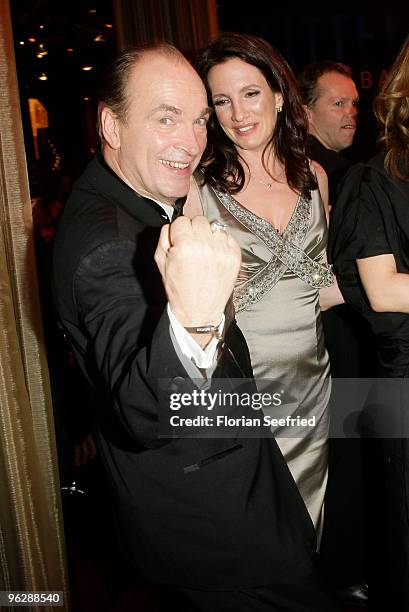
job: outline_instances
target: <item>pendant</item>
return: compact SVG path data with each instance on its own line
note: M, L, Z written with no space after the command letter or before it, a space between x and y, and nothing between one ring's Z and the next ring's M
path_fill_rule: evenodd
M258 182L263 185L269 189L271 189L272 185L272 182L270 182L262 181L261 179L257 179Z
M262 180L256 177L255 176L255 180L259 183L263 185L269 189L271 189L273 182L272 181L268 182Z

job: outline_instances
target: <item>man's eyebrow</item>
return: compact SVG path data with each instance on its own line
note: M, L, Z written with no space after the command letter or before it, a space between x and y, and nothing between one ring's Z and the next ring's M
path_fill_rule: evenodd
M150 114L152 115L158 112L168 112L172 113L176 115L180 115L182 114L182 110L172 105L164 104L160 104L160 105L152 110ZM210 107L206 107L201 111L200 115L201 117L206 115L210 115L213 113L213 109Z
M354 102L359 101L359 96L338 96L337 98L343 101L353 100L352 101Z
M162 104L152 110L150 114L153 114L160 111L170 112L174 114L178 115L182 114L182 111L178 108L172 105L164 104Z

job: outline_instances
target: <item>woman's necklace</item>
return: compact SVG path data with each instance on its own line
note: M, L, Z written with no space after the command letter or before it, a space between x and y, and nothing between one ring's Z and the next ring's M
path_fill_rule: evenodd
M250 175L250 177L254 179L257 182L261 184L267 188L267 189L271 189L273 185L273 183L278 181L279 183L279 179L270 177L270 180L263 180L259 178L255 175Z
M269 189L271 189L272 185L272 181L269 182L265 181L262 180L256 177L255 177L257 181L261 184L265 186Z

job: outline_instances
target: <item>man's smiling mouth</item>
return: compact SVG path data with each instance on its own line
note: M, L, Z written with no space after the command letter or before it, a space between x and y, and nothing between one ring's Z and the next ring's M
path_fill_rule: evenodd
M178 169L184 169L188 168L190 164L181 162L159 159L159 162L164 165L170 167Z

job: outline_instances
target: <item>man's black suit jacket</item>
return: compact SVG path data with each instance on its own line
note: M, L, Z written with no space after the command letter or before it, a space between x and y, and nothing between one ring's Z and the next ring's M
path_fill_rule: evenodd
M100 156L96 156L75 184L60 223L54 251L53 280L56 305L80 366L99 394L100 448L111 483L125 551L145 576L159 582L211 589L227 589L242 586L274 584L275 580L309 574L315 546L315 534L307 512L275 441L271 439L158 439L158 416L163 409L158 384L160 378L170 379L172 389L193 387L172 343L166 309L166 298L153 256L161 227L167 220L165 213L154 202L135 193L108 168ZM251 375L250 363L244 339L236 326L231 324L227 341L245 373ZM226 355L214 377L242 377L235 362ZM194 464L200 469L183 470Z
M329 191L329 203L331 206L335 205L338 186L343 177L351 165L351 163L343 154L327 148L314 136L308 133L306 148L307 157L319 163L324 169L328 177Z

